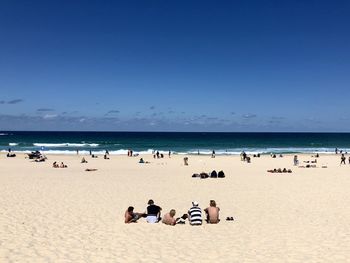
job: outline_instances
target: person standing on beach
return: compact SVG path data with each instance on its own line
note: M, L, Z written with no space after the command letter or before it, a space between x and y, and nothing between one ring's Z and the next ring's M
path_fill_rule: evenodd
M212 156L210 157L215 158L215 150L212 151Z
M343 164L347 164L345 163L346 159L346 158L344 154L342 154L341 157L341 161L340 165Z
M200 206L199 208L199 203L197 201L193 201L192 203L192 207L189 209L188 214L189 221L191 225L202 225L202 212Z
M294 163L294 166L297 166L299 164L298 157L297 155L294 155L294 161L293 159Z
M207 216L207 220L206 218L207 223L214 224L215 224L219 223L220 219L219 218L219 214L220 208L218 207L216 207L216 203L215 200L210 200L210 206L204 210Z
M161 212L162 208L154 204L154 202L151 198L148 202L147 212L147 216L146 221L149 223L158 223L161 219Z

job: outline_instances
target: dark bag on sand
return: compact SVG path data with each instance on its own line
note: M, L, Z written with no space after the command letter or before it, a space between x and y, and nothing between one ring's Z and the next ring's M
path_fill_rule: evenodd
M201 179L205 179L209 177L210 176L206 173L201 173L200 176Z
M218 178L224 178L225 176L224 172L223 171L219 171L218 176Z
M211 178L217 178L218 176L217 172L214 170L213 170L210 175Z

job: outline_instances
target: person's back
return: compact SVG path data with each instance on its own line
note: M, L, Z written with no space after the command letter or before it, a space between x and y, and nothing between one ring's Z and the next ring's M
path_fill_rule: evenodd
M208 223L215 224L219 222L219 213L220 209L217 207L209 207L207 208L208 218Z
M162 208L156 205L155 205L153 200L149 200L148 203L149 206L147 208L147 222L150 223L157 223L159 221Z
M202 225L202 212L199 206L198 202L195 201L191 203L194 205L190 208L188 212L189 216L189 221L191 225Z
M173 209L171 209L170 212L164 215L162 222L163 223L167 225L175 225L176 223L176 219L174 217L176 213L177 212Z
M216 224L220 221L219 218L219 214L220 208L218 207L216 207L216 203L215 200L211 200L210 202L210 206L204 210L206 212L207 216L207 223Z

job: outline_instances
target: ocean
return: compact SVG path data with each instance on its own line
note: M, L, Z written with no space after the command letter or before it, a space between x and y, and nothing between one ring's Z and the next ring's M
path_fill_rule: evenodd
M16 152L29 152L37 150L43 151L46 154L76 154L77 149L82 154L87 154L90 150L96 154L101 154L108 150L110 154L127 154L128 149L132 149L136 153L143 154L158 151L167 153L169 150L176 154L210 154L214 149L216 154L229 155L236 155L244 151L249 154L258 153L264 154L277 153L334 153L335 147L346 152L350 152L350 133L215 133L195 132L191 133L175 132L49 132L15 131L0 131L0 151L5 152L10 148Z

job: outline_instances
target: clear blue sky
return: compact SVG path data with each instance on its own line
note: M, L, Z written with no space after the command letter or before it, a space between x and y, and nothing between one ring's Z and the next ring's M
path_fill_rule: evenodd
M31 1L1 0L0 5L0 130L81 130L178 131L350 131L349 103L350 63L350 1L267 1L149 1Z

